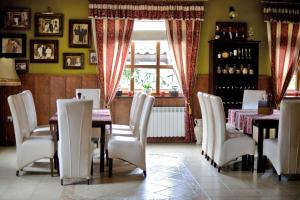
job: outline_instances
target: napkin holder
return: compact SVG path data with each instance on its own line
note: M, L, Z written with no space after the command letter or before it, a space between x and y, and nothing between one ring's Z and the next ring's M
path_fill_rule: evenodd
M266 115L270 115L273 114L273 110L271 106L269 106L269 102L266 100L259 100L258 105L258 114Z

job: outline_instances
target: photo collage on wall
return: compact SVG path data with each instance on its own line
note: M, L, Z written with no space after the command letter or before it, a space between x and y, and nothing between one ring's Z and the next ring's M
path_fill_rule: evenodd
M19 73L28 72L29 70L29 63L59 63L59 39L51 39L54 37L63 37L64 33L64 14L60 13L54 13L50 11L43 13L34 13L34 34L35 38L30 39L29 47L29 60L26 59L26 47L27 35L23 31L31 30L31 8L5 8L3 14L3 23L2 28L5 32L0 32L0 57L15 58L16 71ZM88 19L69 19L69 25L68 36L69 38L68 43L69 48L91 48L92 38L92 34L91 21ZM84 69L84 52L63 52L62 55L63 60L62 69ZM91 65L97 65L97 56L94 50L88 50L88 63Z

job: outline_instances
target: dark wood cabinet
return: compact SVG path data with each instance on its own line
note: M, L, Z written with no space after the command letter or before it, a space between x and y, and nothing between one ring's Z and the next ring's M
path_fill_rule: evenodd
M251 41L229 40L209 40L210 51L209 68L210 68L209 87L210 93L221 97L223 101L224 107L226 114L229 108L242 108L243 91L246 89L257 89L258 85L258 73L259 41Z

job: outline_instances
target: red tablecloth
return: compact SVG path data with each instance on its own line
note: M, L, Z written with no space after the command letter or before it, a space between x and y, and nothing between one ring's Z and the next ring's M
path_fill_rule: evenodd
M267 115L257 114L257 110L255 109L229 109L228 112L228 124L235 128L243 131L244 133L251 134L253 133L252 126L253 128L253 120L256 119L279 119L280 114L279 110L273 110L273 114L269 115Z

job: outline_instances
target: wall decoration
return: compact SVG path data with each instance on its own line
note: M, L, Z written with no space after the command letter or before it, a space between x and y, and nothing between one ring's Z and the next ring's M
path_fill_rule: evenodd
M64 61L63 68L66 69L83 69L84 67L84 54L82 53L63 53L63 63Z
M74 20L69 20L69 47L80 48L90 48L91 46L91 36L92 38L91 29L91 21L89 20L76 20L72 19Z
M93 65L97 65L98 64L98 60L97 55L95 51L96 50L89 50L89 55L88 53L89 57L89 64Z
M4 12L4 28L10 30L23 30L30 29L31 27L31 9L29 8L6 8Z
M26 57L26 34L5 33L4 33L2 34L0 34L0 40L1 46L0 53L0 57Z
M58 63L58 51L59 47L58 44L58 40L30 40L30 62L33 63Z
M17 73L24 73L29 71L28 59L27 61L27 59L23 59L21 60L15 60L15 66Z
M35 16L35 36L63 36L63 18L64 18L63 14L50 14L36 13Z

